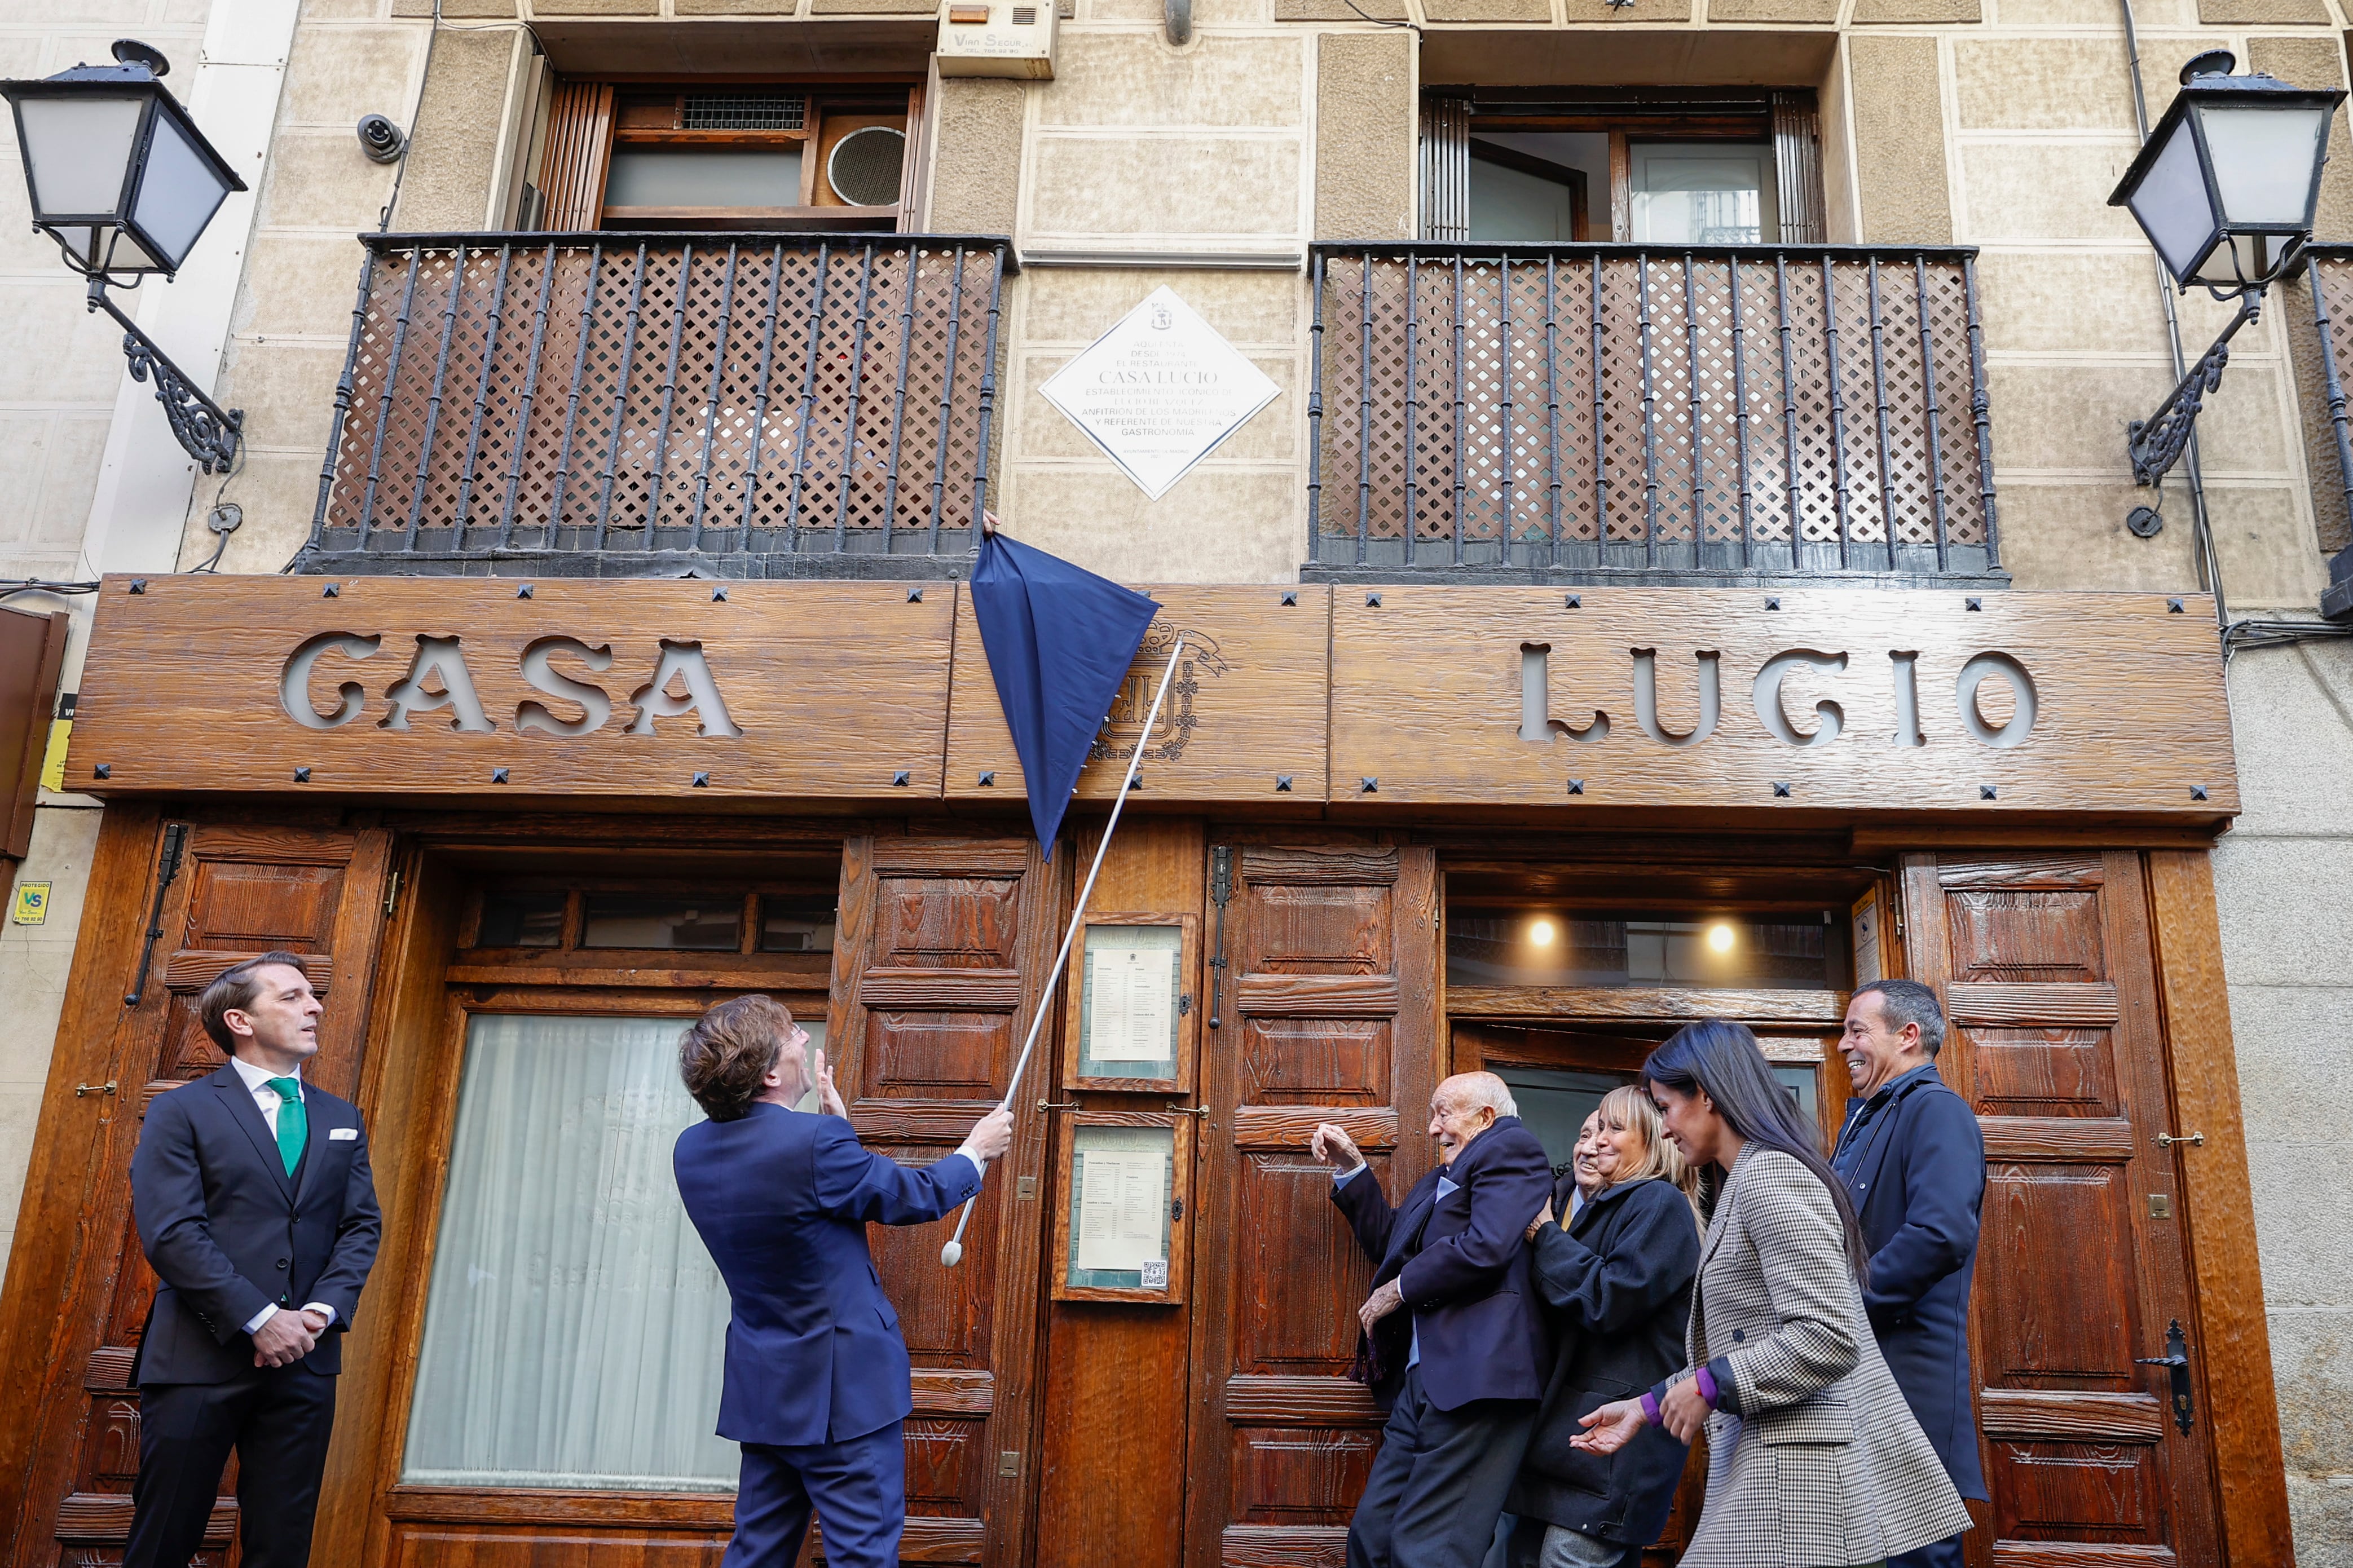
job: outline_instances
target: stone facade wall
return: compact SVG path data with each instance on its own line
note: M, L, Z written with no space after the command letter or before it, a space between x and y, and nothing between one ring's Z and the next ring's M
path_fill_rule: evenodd
M934 229L1012 233L1026 266L1006 290L997 508L1025 539L1132 581L1291 581L1303 554L1308 304L1299 264L1311 239L1412 235L1417 94L1427 49L1570 70L1594 39L1667 81L1680 60L1829 59L1820 90L1832 237L1979 247L2004 559L2019 588L2176 592L2201 585L2184 468L2166 489L2164 531L2137 540L2124 426L2152 410L2173 377L2154 262L2131 220L2105 201L2137 144L2119 0L1195 0L1192 40L1170 46L1157 0L1071 0L1052 82L932 81L927 217ZM933 11L926 0L444 0L437 33L431 0L302 0L222 374L221 400L248 409L248 457L224 493L246 510L222 569L276 572L307 537L362 256L353 233L376 226L396 176L360 156L352 123L378 110L416 133L392 227L486 227L517 135L515 103L533 48L522 23L639 28L671 57L756 70L765 29L905 26ZM2353 1392L2353 1281L2340 1240L2353 1226L2353 1162L2329 1122L2297 1109L2353 1086L2336 1040L2353 1021L2352 649L2318 645L2242 654L2232 669L2247 814L2217 858L2273 1338L2303 1562L2353 1563L2352 1443L2333 1414ZM78 544L121 371L111 334L80 311L78 289L21 223L22 185L0 129L0 577L79 574ZM1276 382L1282 395L1165 498L1148 502L1037 391L1059 365L1160 284L1174 288ZM2200 431L2221 584L2234 612L2310 616L2325 576L2309 422L2298 406L2287 292L2241 338ZM2169 101L2181 61L2214 46L2312 86L2342 80L2346 16L2337 0L2137 0L2149 113ZM208 0L74 0L69 20L0 18L0 69L43 74L134 30L176 57L202 34ZM58 882L59 907L39 935L0 927L0 992L54 1011L70 954L78 873L94 835L95 811L62 799L45 816L29 874ZM38 1019L0 1054L0 1215L10 1215L47 1058ZM2353 241L2353 153L2331 166L2322 238ZM2204 299L2179 302L2183 344L2194 358L2228 313ZM186 519L182 563L211 552L200 505Z
M30 226L28 196L12 118L0 112L0 590L16 580L87 580L95 569L83 546L124 368L119 332L108 319L86 310L83 282L62 267L55 245ZM49 881L53 899L44 924L27 927L0 921L0 994L8 1004L12 1026L0 1042L0 1268L5 1268L44 1092L100 813L95 799L43 792L22 879ZM174 67L168 83L185 91L205 35L209 0L80 0L68 7L0 7L0 78L37 78L82 63L111 63L109 46L117 37L135 36L161 49ZM88 612L80 597L28 593L7 597L9 606L41 615L61 607L73 614L65 689L70 690L87 645Z

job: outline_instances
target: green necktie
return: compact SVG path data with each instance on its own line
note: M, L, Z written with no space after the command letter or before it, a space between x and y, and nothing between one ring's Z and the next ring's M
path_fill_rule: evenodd
M287 1175L291 1176L301 1158L307 1141L307 1117L297 1079L290 1078L274 1078L267 1082L280 1097L276 1127L277 1139Z

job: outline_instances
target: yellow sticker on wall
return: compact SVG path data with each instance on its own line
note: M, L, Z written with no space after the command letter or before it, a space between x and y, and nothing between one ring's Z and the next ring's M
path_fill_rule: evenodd
M45 925L51 898L52 882L45 880L17 883L14 891L11 918L14 924L31 926Z
M63 792L65 788L64 774L68 745L72 727L72 720L58 719L52 721L40 777L40 787L55 792Z

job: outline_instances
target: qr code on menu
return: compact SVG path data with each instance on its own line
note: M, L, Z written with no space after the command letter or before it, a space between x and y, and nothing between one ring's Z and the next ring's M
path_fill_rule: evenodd
M1168 1283L1168 1265L1166 1259L1145 1260L1141 1265L1141 1288L1152 1289L1166 1289Z

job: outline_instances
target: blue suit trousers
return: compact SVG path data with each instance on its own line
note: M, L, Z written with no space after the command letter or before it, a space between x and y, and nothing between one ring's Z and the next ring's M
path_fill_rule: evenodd
M828 1568L897 1568L905 1513L902 1422L894 1422L874 1432L841 1442L802 1446L743 1445L734 1533L722 1561L722 1568L790 1568L798 1556L813 1511L820 1522Z

